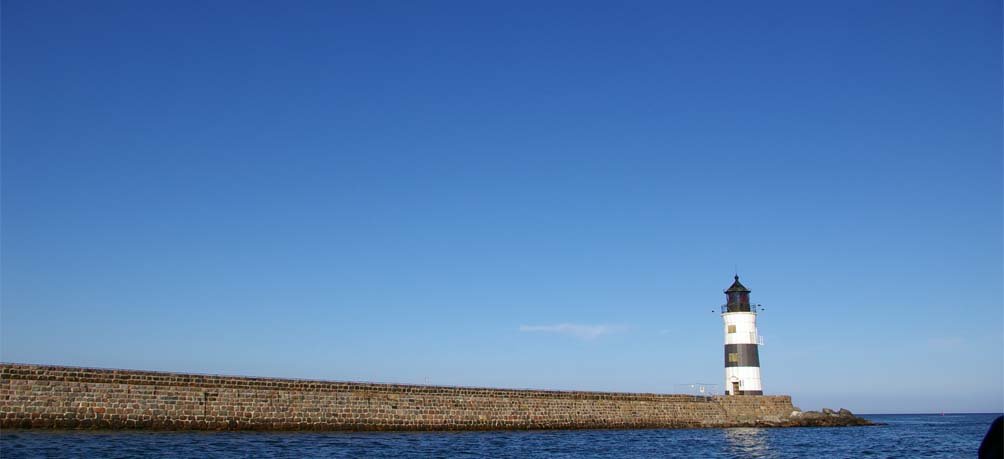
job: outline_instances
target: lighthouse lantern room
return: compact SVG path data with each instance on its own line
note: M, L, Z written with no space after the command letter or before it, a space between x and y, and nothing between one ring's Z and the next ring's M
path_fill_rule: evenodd
M727 295L727 303L720 308L725 330L725 394L730 395L762 395L760 368L758 346L761 342L756 326L757 305L750 305L749 295L751 291L739 282L739 276L735 275L733 284L723 292Z

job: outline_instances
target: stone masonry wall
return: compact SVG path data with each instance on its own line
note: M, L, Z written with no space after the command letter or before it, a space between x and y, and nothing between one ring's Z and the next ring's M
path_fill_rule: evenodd
M127 428L225 430L447 430L696 427L748 426L784 422L794 409L789 396L705 396L497 389L341 382L221 376L15 364L0 364L0 428Z

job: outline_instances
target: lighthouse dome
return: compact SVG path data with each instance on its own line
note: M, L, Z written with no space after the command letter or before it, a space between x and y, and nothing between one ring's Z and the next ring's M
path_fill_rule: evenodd
M739 280L739 276L735 275L733 284L726 290L725 289L724 293L736 293L740 292L749 293L752 292L742 284Z

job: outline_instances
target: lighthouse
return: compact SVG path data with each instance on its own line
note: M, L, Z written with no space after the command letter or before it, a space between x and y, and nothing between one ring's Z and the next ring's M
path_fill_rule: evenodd
M749 298L750 290L740 283L738 274L731 286L723 292L727 295L727 303L720 308L724 324L725 338L724 344L725 370L725 394L730 395L763 395L762 390L758 346L762 341L756 329L757 305L751 305Z

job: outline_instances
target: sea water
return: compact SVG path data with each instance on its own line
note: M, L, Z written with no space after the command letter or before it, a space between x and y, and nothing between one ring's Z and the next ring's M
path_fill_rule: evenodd
M956 458L975 457L980 443L996 414L863 415L868 419L886 425L868 427L812 428L657 429L619 430L356 433L348 432L190 432L6 430L0 433L0 458L67 457L151 458L186 457L241 458L246 457L279 458L323 457L344 458L437 457L482 457L487 458L560 457L574 458L591 457L631 458L669 457L694 458L780 458L784 457L827 458Z

